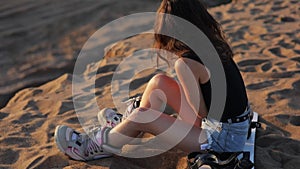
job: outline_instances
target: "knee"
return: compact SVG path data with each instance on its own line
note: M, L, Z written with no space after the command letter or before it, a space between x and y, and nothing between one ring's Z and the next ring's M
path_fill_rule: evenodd
M147 123L150 121L148 120L151 116L151 109L143 107L138 107L140 108L136 108L128 118L131 121L138 123Z
M149 86L150 85L154 88L160 88L160 87L165 85L170 81L170 77L166 76L168 75L160 74L155 75L149 82Z
M150 108L143 107L139 107L135 109L134 110L132 113L134 115L140 114L138 115L146 113L149 109Z

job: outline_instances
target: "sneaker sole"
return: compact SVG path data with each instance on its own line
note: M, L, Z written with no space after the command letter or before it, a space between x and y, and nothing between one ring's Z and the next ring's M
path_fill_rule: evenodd
M65 153L65 149L63 147L60 143L59 137L60 135L59 131L60 131L62 127L67 127L65 126L57 126L55 130L55 134L54 135L55 141L57 146L61 152Z

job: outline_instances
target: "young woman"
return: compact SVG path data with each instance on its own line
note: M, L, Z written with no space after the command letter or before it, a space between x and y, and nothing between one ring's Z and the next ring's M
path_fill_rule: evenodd
M150 80L142 97L139 107L133 110L127 119L123 119L122 122L111 128L103 126L96 129L87 134L83 133L81 134L66 126L57 126L55 133L55 140L60 150L73 159L85 161L111 156L113 151L120 149L133 138L137 137L140 133L147 132L155 135L159 135L168 130L170 126L177 128L175 133L170 133L165 135L161 135L161 140L166 143L174 143L177 134L185 131L185 129L190 128L186 136L175 146L187 152L199 151L207 148L219 152L229 152L242 151L246 140L249 124L249 118L250 110L243 80L239 71L232 58L233 54L231 49L224 37L222 30L217 22L208 12L202 3L198 0L163 0L157 12L174 15L182 18L190 22L196 26L207 36L214 46L218 53L225 72L227 88L227 93L225 107L221 121L217 123L216 119L206 119L210 107L211 101L211 94L210 75L209 71L199 58L187 45L176 39L165 36L159 34L161 28L167 29L171 29L174 25L163 18L157 18L155 27L156 31L154 48L161 49L177 54L178 58L175 64L175 68L178 79L177 81L165 75L161 74L155 76ZM179 113L180 120L160 112L160 108L165 102ZM113 113L113 116L118 114L107 110L101 112L108 113ZM212 124L219 127L218 130L213 130ZM196 83L191 83L191 79L196 80ZM202 139L205 132L207 139ZM106 118L104 121L111 120Z

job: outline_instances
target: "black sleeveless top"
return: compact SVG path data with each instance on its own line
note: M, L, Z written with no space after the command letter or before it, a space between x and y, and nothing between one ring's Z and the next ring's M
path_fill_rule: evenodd
M239 70L233 59L231 59L227 62L222 64L224 68L226 80L227 88L227 93L225 106L221 121L224 122L228 119L231 118L238 116L244 113L245 110L248 104L248 100L245 87L244 82L241 75ZM208 110L209 111L211 103L211 84L210 79L209 81L203 84L200 83L200 87L203 95L206 106ZM191 59L196 61L204 65L200 58L194 54L188 53L184 53L182 57Z

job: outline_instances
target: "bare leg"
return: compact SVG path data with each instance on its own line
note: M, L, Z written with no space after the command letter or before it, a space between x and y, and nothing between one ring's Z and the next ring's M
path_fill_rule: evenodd
M186 152L199 151L201 144L206 142L206 138L205 135L201 134L201 128L195 126L182 120L178 120L175 122L176 119L160 112L151 109L139 108L130 116L130 118L124 121L117 126L111 130L108 136L108 143L112 146L117 147L121 147L129 142L134 138L140 134L140 132L145 132L150 133L156 136L159 135L159 141L173 145L178 145L176 146ZM182 141L178 141L181 137ZM147 123L147 120L152 121Z
M112 129L108 136L109 144L116 147L121 147L125 144L130 142L134 138L138 136L142 132L147 132L160 137L159 139L166 143L170 143L172 145L176 145L181 149L188 152L194 151L198 151L200 144L206 142L206 138L200 138L201 131L200 125L201 119L198 118L189 105L182 91L180 85L170 77L160 74L153 77L148 84L143 96L140 107L134 113L130 115L128 119L119 124L119 125ZM164 103L166 103L172 107L175 111L179 113L182 120L177 120L174 118L162 113L159 111ZM178 138L182 138L182 140L178 142Z
M200 127L201 123L201 119L197 117L188 103L180 86L175 80L167 76L162 74L158 74L151 79L147 86L142 98L141 105L140 104L141 107L150 108L154 110L161 111L161 107L166 103L170 106L177 112L178 112L182 120Z

